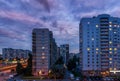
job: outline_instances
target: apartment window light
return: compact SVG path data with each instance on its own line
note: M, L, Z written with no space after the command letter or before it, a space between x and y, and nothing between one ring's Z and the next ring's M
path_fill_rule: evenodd
M98 54L98 52L95 53Z
M109 48L109 50L112 50L112 48Z
M108 22L111 24L112 24L112 22Z
M112 54L111 50L110 53L111 54Z
M42 56L42 59L45 59L45 56Z
M95 26L98 28L98 25Z
M96 48L97 51L100 49Z
M118 27L120 27L119 24Z
M43 49L45 49L44 45L42 48Z
M109 68L111 72L112 69L113 68Z
M112 60L112 58L109 58L109 60Z
M94 39L95 38L92 38L92 42Z
M114 48L115 52L117 49L118 48Z
M109 28L110 32L112 29L113 28Z
M87 48L88 52L90 49L91 48Z
M114 25L114 27L117 27L117 25Z
M109 25L109 27L112 27L112 25Z
M87 23L90 24L90 22Z
M112 44L112 41L110 41L109 44Z
M45 55L45 53L42 53L42 55Z
M114 70L117 70L115 67Z
M111 64L112 64L111 60L110 63Z

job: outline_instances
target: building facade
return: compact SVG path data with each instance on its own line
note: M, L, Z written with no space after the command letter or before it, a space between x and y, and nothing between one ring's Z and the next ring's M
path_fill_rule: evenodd
M64 45L60 45L60 54L63 58L65 64L67 64L69 59L69 44L62 44Z
M40 29L33 29L32 36L32 45L33 59L32 63L33 63L32 71L33 75L38 76L47 76L49 72L51 66L55 63L57 55L57 47L54 37L53 39L53 35L51 31L50 32L47 28L44 28Z
M80 62L81 68L84 72L86 71L90 73L88 74L93 74L99 72L102 74L110 74L110 71L119 70L120 70L120 18L115 17L111 17L110 15L105 14L101 14L96 17L90 18L82 18L79 27L79 38L80 44L79 48L81 59L80 57Z
M2 51L2 56L4 60L6 59L11 60L17 58L22 59L20 58L24 59L27 59L29 56L29 52L31 55L31 51L27 50L19 49L7 48L3 48Z

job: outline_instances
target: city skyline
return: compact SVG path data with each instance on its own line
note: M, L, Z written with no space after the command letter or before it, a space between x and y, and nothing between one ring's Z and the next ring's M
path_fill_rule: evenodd
M52 31L58 45L69 43L70 47L70 52L79 52L79 23L81 18L84 17L89 17L96 16L99 14L103 14L105 13L115 17L120 17L119 12L120 12L119 7L120 3L115 3L119 1L117 0L94 0L94 2L91 2L91 0L83 1L85 0L16 0L13 2L9 0L1 0L0 3L0 40L0 53L2 53L2 48L15 48L30 49L31 51L31 40L32 42L31 33L33 28L39 28L43 27L48 28Z

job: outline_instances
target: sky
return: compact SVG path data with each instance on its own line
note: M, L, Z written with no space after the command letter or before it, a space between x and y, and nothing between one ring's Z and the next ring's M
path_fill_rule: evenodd
M32 34L31 33L33 28L49 28L49 30L53 31L54 37L56 41L58 46L62 44L66 44L66 43L70 44L70 52L75 53L79 52L79 27L80 19L84 17L89 17L96 16L100 14L109 14L112 16L116 17L120 17L120 5L119 0L0 0L0 53L2 53L2 48L8 48L23 49L27 49L31 50L32 44L31 42L32 38L31 39Z

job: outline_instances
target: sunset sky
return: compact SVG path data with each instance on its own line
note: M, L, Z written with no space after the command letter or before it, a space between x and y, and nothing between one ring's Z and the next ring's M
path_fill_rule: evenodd
M119 0L0 0L0 54L2 48L8 48L26 49L30 49L31 51L31 33L33 28L49 28L49 30L53 31L54 37L56 39L57 45L63 44L67 43L70 44L70 52L79 52L79 23L81 18L84 17L89 17L96 16L100 14L109 14L112 16L116 17L120 17L120 4Z

